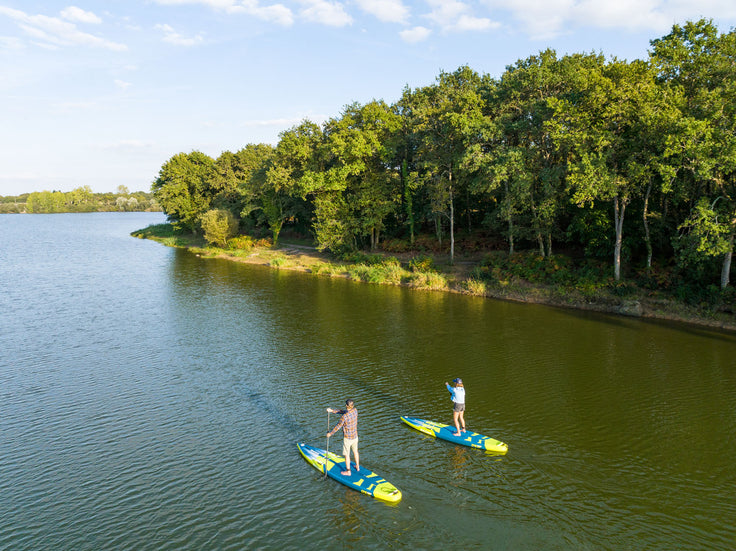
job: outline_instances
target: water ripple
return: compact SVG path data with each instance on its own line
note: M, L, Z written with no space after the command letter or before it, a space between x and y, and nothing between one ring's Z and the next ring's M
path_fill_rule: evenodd
M730 459L736 451L736 375L732 364L735 341L646 324L535 307L324 280L206 259L126 236L155 216L13 217L14 231L0 215L5 238L0 274L8 290L0 296L0 506L0 549L304 549L444 549L448 542L474 549L593 549L728 548L736 536L735 470ZM323 446L327 430L339 420L324 408L341 406L351 396L360 411L361 462L398 486L405 497L396 507L368 498L325 478L302 459L295 446L297 440ZM497 456L455 446L417 433L398 420L406 414L450 422L450 398L442 383L458 375L468 382L468 427L510 443L509 454Z

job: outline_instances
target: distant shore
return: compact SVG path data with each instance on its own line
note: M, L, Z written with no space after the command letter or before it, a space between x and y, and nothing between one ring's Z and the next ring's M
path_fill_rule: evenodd
M345 262L306 244L284 242L275 248L265 240L248 240L244 246L225 249L206 245L202 239L191 235L161 235L150 227L131 233L136 237L154 240L168 246L183 248L204 258L219 258L243 263L261 265L276 269L297 271L323 277L340 277L364 283L397 285L415 289L457 293L509 301L539 304L645 319L682 323L692 326L736 333L736 318L734 314L689 305L643 291L623 298L600 288L593 293L583 293L574 288L543 285L516 278L492 284L476 280L471 273L478 262L472 259L460 261L451 266L437 262L432 270L422 271L411 267L411 255L404 254L372 253L370 262ZM385 263L377 262L382 257L386 259Z

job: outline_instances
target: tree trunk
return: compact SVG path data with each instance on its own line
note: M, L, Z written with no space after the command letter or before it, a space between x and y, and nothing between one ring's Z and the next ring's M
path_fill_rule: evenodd
M452 184L449 191L450 195L450 265L454 264L454 205Z
M729 240L729 249L724 258L721 276L721 284L720 286L722 290L726 288L729 285L730 279L731 264L733 252L734 238L734 234L732 230Z
M468 226L468 234L470 235L472 232L472 228L471 205L471 199L469 190L466 187L466 210Z
M619 197L617 196L613 198L614 208L614 216L616 239L615 239L614 262L614 276L616 281L620 280L621 257L622 241L622 233L625 210L627 202L625 199L621 199L619 204Z
M644 200L643 218L643 222L645 233L645 240L647 251L647 270L650 271L651 270L652 258L653 254L647 217L648 215L648 202L651 190L652 185L650 180L648 184Z
M282 221L278 221L271 224L272 235L273 239L273 244L275 247L278 243L278 241L283 224L283 222Z
M513 220L510 207L507 216L508 227L509 237L509 253L510 255L514 254L514 235ZM506 181L505 186L506 198L507 202L510 202L509 195L509 190L508 181Z
M402 162L401 171L401 176L404 186L404 196L407 219L407 223L409 227L410 237L410 242L413 246L415 240L414 233L414 222L413 203L409 179L407 172L407 162L405 158Z
M536 236L539 248L540 255L544 258L545 256L545 251L544 242L539 219L533 194L532 192L531 201L532 218L535 226Z

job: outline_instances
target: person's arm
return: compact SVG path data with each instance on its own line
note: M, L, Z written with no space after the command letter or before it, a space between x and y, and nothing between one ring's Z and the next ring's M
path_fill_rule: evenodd
M455 390L454 389L450 384L446 382L446 387L454 399L455 394Z
M338 423L333 429L333 430L328 433L327 436L331 436L335 433L344 425L345 421L344 417L342 417Z

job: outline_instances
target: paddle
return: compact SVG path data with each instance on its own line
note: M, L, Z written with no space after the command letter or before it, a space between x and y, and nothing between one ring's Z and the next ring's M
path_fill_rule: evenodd
M324 465L324 472L325 474L324 479L328 478L327 477L327 463L329 451L329 435L328 435L326 439L327 440L326 445ZM330 408L327 408L327 432L329 433L330 425Z

